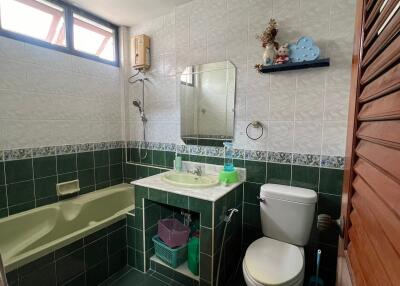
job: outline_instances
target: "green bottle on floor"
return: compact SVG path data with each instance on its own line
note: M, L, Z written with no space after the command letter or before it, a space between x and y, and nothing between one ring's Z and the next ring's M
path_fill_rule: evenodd
M195 275L199 275L199 238L197 237L192 237L188 243L188 267L191 272Z

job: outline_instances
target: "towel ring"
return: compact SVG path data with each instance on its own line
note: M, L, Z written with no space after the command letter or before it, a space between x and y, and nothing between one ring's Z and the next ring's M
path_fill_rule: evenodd
M257 140L263 136L264 128L261 122L257 121L252 121L254 122L250 122L247 126L246 129L246 133L247 137L251 139L252 140L256 141ZM248 130L251 125L254 128L261 128L261 133L258 137L254 138L249 135Z

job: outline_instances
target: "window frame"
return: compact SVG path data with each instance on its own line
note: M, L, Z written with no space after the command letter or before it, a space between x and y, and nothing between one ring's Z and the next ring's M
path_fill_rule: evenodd
M89 12L68 3L58 0L44 0L50 3L60 6L64 11L66 47L54 44L35 38L29 36L6 30L1 27L1 18L0 21L0 36L2 36L34 45L81 57L87 59L119 67L120 66L119 47L119 26L113 24ZM74 47L73 22L74 21L73 16L74 13L80 16L88 19L113 30L114 34L114 49L115 59L114 61L110 61L91 54L76 50Z

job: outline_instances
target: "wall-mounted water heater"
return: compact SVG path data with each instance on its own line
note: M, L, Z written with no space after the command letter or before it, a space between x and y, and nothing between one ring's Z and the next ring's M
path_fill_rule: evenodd
M131 38L131 63L133 68L137 70L145 70L150 68L150 38L147 36L143 34L144 35L138 35Z

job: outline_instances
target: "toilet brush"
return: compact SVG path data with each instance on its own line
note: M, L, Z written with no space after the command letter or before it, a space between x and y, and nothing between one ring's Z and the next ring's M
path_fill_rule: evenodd
M324 283L322 279L320 278L319 277L319 269L320 265L321 251L319 248L317 252L316 270L316 275L311 277L308 285L311 286L324 286Z

